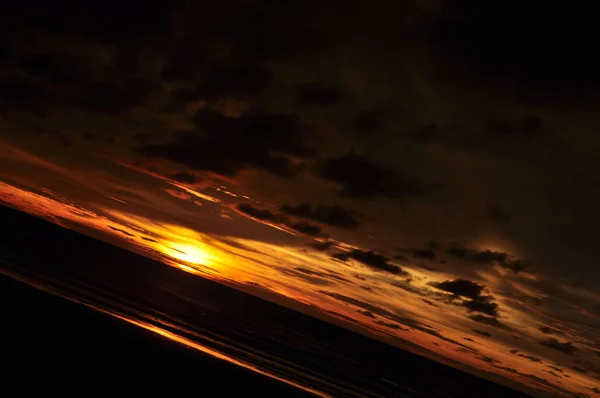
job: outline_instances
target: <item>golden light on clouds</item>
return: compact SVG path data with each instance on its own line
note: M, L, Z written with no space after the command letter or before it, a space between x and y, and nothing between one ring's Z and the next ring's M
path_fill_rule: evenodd
M206 194L202 193L197 190L188 187L182 184L175 183L171 182L171 184L183 190L189 194L204 200L207 201L215 203L219 203L222 202L218 199Z

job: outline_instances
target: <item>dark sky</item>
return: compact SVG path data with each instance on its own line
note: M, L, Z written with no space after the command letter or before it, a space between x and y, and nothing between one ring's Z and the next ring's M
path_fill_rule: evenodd
M434 353L517 381L535 389L565 389L591 395L600 375L600 303L597 230L600 219L600 112L600 60L595 51L600 32L593 10L568 3L463 0L365 1L135 1L41 2L27 0L0 4L0 181L0 200L121 245L150 249L171 261L220 264L221 278L261 288L350 317L374 334L394 335L394 345L406 339ZM460 351L464 336L478 342L475 351ZM230 265L241 260L253 262L245 268Z

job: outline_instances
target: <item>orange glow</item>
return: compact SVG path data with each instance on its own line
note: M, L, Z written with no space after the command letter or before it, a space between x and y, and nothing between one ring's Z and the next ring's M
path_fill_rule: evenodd
M204 194L199 192L198 191L185 186L185 185L180 184L171 182L169 183L179 188L192 195L207 201L215 203L220 203L221 201L220 200L209 195Z
M165 254L166 254L178 260L194 264L203 265L210 265L212 256L207 252L201 249L197 246L190 244L183 244L173 243L169 245L171 247L166 247Z

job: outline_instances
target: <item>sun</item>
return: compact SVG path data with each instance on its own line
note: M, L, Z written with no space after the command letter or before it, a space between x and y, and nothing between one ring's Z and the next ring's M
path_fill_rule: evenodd
M212 256L197 246L190 244L183 244L173 243L168 246L168 255L178 260L189 263L194 264L206 265L210 264Z

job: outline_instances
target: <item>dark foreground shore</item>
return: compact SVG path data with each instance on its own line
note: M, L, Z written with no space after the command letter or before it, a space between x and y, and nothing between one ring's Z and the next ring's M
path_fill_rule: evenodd
M195 396L231 396L246 395L264 397L308 397L312 395L281 382L212 357L100 312L41 291L13 279L0 274L0 344L1 380L0 391L13 391L15 395L42 393L46 395L95 395L100 391L111 391L116 395L126 392L141 394L183 393Z

